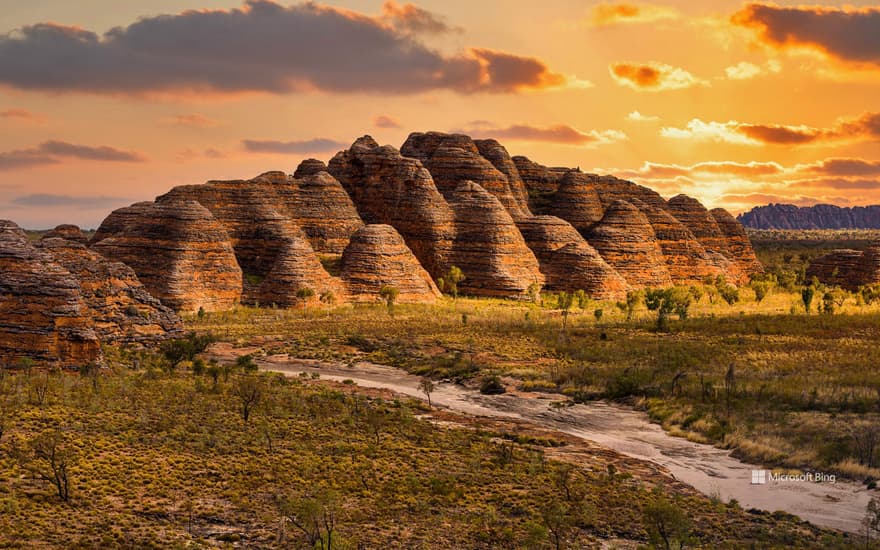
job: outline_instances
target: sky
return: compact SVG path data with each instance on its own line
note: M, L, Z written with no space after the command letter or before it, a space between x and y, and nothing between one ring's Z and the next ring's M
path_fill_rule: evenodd
M293 172L303 158L328 159L364 133L399 148L410 132L434 130L497 138L510 152L549 166L568 166L636 181L670 197L682 192L735 213L766 203L862 205L880 203L880 4L853 1L806 5L798 2L672 1L649 3L560 0L421 0L416 2L359 0L291 3L281 0L153 0L149 3L113 0L0 0L0 216L28 228L47 228L63 222L94 228L111 210L164 193L173 186L217 179L245 179L273 169Z

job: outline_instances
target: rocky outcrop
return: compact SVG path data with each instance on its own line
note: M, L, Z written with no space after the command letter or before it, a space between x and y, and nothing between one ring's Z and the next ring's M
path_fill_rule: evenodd
M561 178L573 169L564 167L547 167L534 162L524 156L514 156L512 159L525 186L528 199L528 205L532 212L539 214L547 214L551 198L557 191Z
M610 205L601 221L588 233L587 240L612 267L634 288L671 286L672 279L666 265L662 250L656 239L654 231L646 216L637 208L626 201L619 200Z
M604 214L603 207L595 187L594 178L577 171L568 171L559 181L559 185L550 202L548 209L553 214L571 223L574 228L585 234L597 223L601 220Z
M416 159L404 157L394 147L380 146L368 135L355 141L350 148L337 154L329 163L329 172L339 180L352 199L362 219L368 224L387 224L395 228L424 268L435 278L441 277L451 264L452 245L455 238L455 220L453 212L435 185L430 173Z
M833 286L837 286L854 291L865 285L871 285L880 283L880 240L868 246L864 251L845 249L835 250L828 254L818 257L811 262L806 271L806 277L809 281L814 277L824 284Z
M57 225L54 229L48 231L43 235L42 239L55 238L59 238L83 244L88 244L89 239L78 226L69 224Z
M648 188L629 181L620 179L612 176L601 176L591 175L598 194L604 208L607 209L618 200L628 201L634 198L646 204L662 210L667 208L667 202L656 192Z
M740 215L736 218L743 226L756 229L781 229L786 230L809 229L880 229L880 205L844 207L827 204L822 204L806 207L800 207L790 204L769 204L769 205L754 207L749 211Z
M295 201L287 205L286 214L303 230L316 252L328 254L341 254L352 235L364 225L353 202L340 183L326 171L321 171L298 180Z
M726 275L731 263L722 256L708 253L702 245L687 228L667 211L645 203L633 197L630 202L643 213L653 228L656 240L662 252L671 278L674 283L683 285L700 283L708 276Z
M0 220L0 361L6 366L14 366L25 358L41 364L56 364L62 366L82 366L102 359L100 344L81 296L79 283L68 271L54 261L46 252L35 247L20 228L12 222Z
M341 277L353 301L375 301L380 299L380 292L383 287L388 286L396 288L399 293L397 301L402 303L433 302L439 297L440 293L430 276L424 269L406 245L404 240L392 226L383 224L366 225L353 235L342 256L341 267Z
M744 227L726 210L722 208L716 208L709 211L726 240L726 244L729 252L729 259L738 266L743 273L748 274L763 272L763 267L757 257Z
M230 309L241 300L242 272L237 263L228 233L206 208L197 202L167 197L154 203L139 203L113 212L101 226L93 239L93 249L110 260L120 261L132 268L150 293L175 310L191 312L202 308L206 311Z
M295 179L300 179L314 175L320 172L327 172L328 170L327 165L322 161L317 159L309 158L310 159L303 160L297 168L293 175Z
M278 241L273 245L278 249L273 265L264 278L245 282L246 291L245 298L248 302L266 305L272 304L282 307L298 307L310 304L317 304L322 297L332 293L334 301L346 301L345 289L338 279L330 276L322 265L305 235L289 219L278 223L287 226L272 232L283 236L282 240Z
M480 146L468 136L459 134L446 134L435 132L411 134L401 148L401 155L418 159L431 174L436 186L447 198L463 182L472 181L496 197L515 220L530 216L525 188L512 161L504 148L494 140L482 140ZM483 152L490 157L484 157Z
M455 214L456 239L454 244L453 263L460 268L466 277L460 286L462 291L477 295L505 297L520 297L526 294L531 285L543 286L544 280L537 260L527 245L509 213L497 198L474 182L464 182L448 195L449 203Z
M131 268L120 262L109 261L75 240L68 240L46 235L37 246L71 274L78 282L80 295L86 306L86 313L93 323L95 333L101 342L128 342L147 343L161 340L179 333L183 330L181 321L174 311L164 305L147 291Z
M731 266L726 275L735 282L741 282L747 278L747 273L739 264L735 262L734 257L728 245L728 239L710 212L695 199L682 194L670 199L667 204L670 212L687 227L708 252L717 254L729 260Z
M535 254L546 281L545 288L551 291L572 291L583 290L595 298L610 299L618 298L624 294L628 287L626 282L577 231L571 224L559 218L551 216L536 216L516 222L527 244Z

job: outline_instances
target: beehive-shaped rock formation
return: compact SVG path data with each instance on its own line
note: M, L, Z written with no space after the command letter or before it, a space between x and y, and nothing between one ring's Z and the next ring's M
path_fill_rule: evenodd
M353 235L350 243L342 255L341 270L341 277L353 301L375 301L380 299L380 292L383 287L388 286L396 288L399 293L396 301L404 303L433 302L439 297L440 293L431 277L424 269L406 245L404 240L392 226L383 224L372 224L364 227Z
M328 170L327 165L322 161L317 159L309 158L310 159L303 160L294 172L294 178L301 179L322 172L327 172Z
M512 216L517 219L530 216L526 202L526 191L506 150L493 140L483 141L483 149L502 168L515 177L511 179L488 159L482 155L478 146L470 137L459 134L446 134L435 132L411 134L401 148L402 155L418 159L431 174L436 186L447 198L463 182L472 181L496 197Z
M593 297L600 298L618 298L624 294L628 287L627 283L569 223L559 218L551 216L536 216L516 222L527 244L535 254L546 280L545 289L552 291L572 291L583 290Z
M672 214L688 228L709 253L715 253L729 260L731 264L728 275L735 282L743 282L747 277L746 272L736 263L728 245L728 239L722 231L712 214L697 200L685 195L681 194L670 199L666 206Z
M604 211L595 186L594 179L588 175L575 171L569 171L559 180L559 184L550 202L548 210L557 216L571 223L573 227L583 234L587 233L592 227L602 219Z
M389 146L380 146L368 135L355 141L350 148L337 154L329 163L329 170L340 182L352 198L362 219L369 224L385 224L394 226L424 268L435 278L440 277L450 265L450 257L455 236L454 214L441 193L437 189L430 174L418 160L402 156L399 151Z
M722 208L716 208L709 211L726 240L730 260L736 264L746 274L762 272L763 268L755 253L745 229L728 211Z
M33 246L23 231L14 223L2 220L0 224L0 323L0 361L6 366L14 366L24 358L45 364L58 364L62 366L82 366L101 359L100 345L82 298L78 281L44 251Z
M160 340L179 333L183 330L181 321L174 311L163 305L145 289L131 268L120 262L109 261L75 240L73 241L46 235L37 246L71 274L79 284L81 296L87 307L87 316L92 319L95 333L101 342L132 342L145 343Z
M611 266L615 268L631 286L637 288L670 286L672 282L662 251L656 239L653 228L643 213L630 203L618 200L608 208L603 218L589 233L587 240Z
M509 213L497 198L474 182L464 182L448 195L450 205L455 213L456 240L454 246L454 264L460 268L467 278L460 286L463 291L481 295L505 297L518 297L526 294L531 285L543 286L544 279L537 260L527 245Z
M57 225L54 229L48 231L43 235L42 239L53 238L59 238L87 245L89 240L89 239L78 226L69 224Z
M120 261L132 268L149 292L168 306L179 311L212 311L230 309L241 300L242 272L237 263L228 233L206 208L194 201L167 198L155 203L140 203L115 211L103 223L93 239L93 248L108 259Z
M806 272L806 279L810 280L815 277L822 283L833 286L838 286L855 292L862 286L880 283L880 241L871 244L864 251L845 249L836 250L812 260Z

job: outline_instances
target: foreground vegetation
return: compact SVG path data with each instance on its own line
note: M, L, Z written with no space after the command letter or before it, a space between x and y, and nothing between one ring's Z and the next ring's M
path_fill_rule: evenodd
M353 392L350 386L253 372L248 360L227 369L184 360L177 369L161 355L108 350L115 366L103 373L87 370L80 374L23 370L3 374L0 387L4 415L0 443L0 537L1 547L134 548L208 547L383 548L593 547L599 540L618 539L669 547L739 547L752 544L774 547L844 547L848 539L804 525L783 514L747 513L736 505L709 500L665 477L629 473L625 462L590 452L578 466L548 459L544 452L567 442L544 437L523 438L472 424L469 429L438 426L420 417L430 411L421 403ZM447 414L445 424L457 422Z

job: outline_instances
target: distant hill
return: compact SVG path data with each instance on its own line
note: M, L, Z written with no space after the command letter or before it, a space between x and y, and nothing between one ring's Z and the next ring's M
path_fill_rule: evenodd
M807 207L800 207L789 204L770 204L763 206L756 207L745 213L741 214L736 218L746 227L756 229L880 229L880 205L849 207L840 207L832 205L823 204Z

